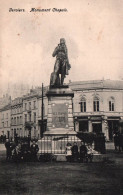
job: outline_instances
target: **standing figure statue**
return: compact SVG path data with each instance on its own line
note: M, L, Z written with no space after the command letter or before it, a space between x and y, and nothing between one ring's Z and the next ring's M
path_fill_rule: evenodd
M58 87L63 85L65 76L68 75L68 71L71 67L71 65L69 63L67 48L65 43L65 39L63 38L60 39L60 44L58 44L58 45L55 49L52 55L54 58L56 55L56 61L54 67L54 71L55 72L51 73L50 84L51 88L53 86ZM60 76L61 73L61 78Z

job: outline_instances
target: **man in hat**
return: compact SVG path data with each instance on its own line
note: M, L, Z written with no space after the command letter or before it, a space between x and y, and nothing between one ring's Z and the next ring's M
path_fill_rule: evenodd
M63 85L65 76L68 75L68 71L71 67L70 63L69 65L68 55L67 48L65 43L65 39L63 38L60 39L60 44L58 44L58 45L55 49L52 55L54 58L56 55L56 61L54 67L54 71L51 75L50 84L50 86L56 86ZM59 74L61 74L61 78L60 79Z

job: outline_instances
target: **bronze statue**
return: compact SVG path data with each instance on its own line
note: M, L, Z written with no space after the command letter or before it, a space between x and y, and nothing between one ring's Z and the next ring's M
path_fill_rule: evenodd
M51 73L50 84L51 87L54 86L56 87L63 86L65 76L68 75L68 71L71 67L71 65L69 63L67 48L65 43L65 39L63 38L60 39L60 44L58 44L58 45L55 49L52 55L54 58L56 55L56 61L54 67L54 71L55 72ZM60 76L61 73L61 78Z

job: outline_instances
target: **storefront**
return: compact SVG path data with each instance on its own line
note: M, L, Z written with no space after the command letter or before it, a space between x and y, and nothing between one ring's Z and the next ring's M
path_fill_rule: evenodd
M109 140L113 140L113 134L118 131L119 125L119 123L120 117L108 117L107 121L108 119L108 124L109 136Z

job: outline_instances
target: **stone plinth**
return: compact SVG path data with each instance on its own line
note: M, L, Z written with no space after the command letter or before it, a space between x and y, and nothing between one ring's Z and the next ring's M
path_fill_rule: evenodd
M46 135L60 135L69 134L74 135L77 133L74 131L73 112L73 100L74 94L71 89L67 86L61 86L63 87L55 88L50 88L46 95L47 95L48 99L48 107L47 126L47 131L43 134Z

